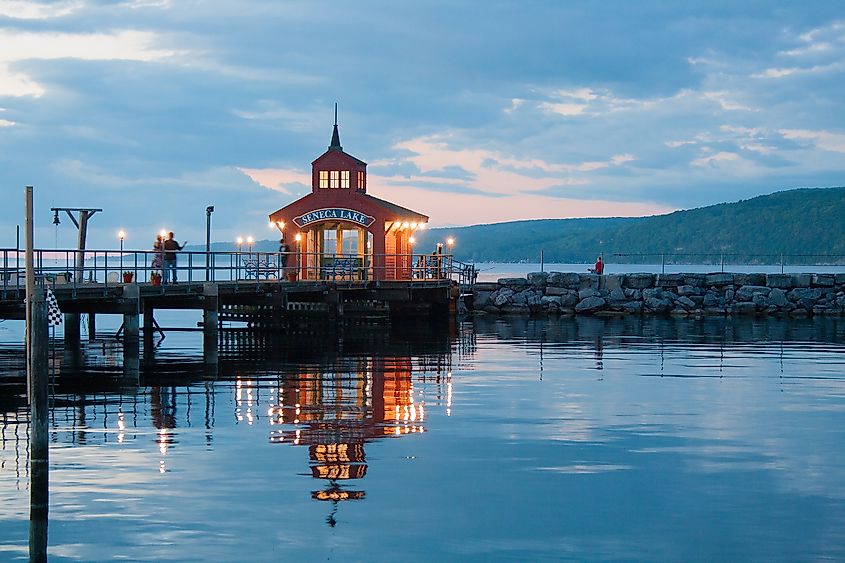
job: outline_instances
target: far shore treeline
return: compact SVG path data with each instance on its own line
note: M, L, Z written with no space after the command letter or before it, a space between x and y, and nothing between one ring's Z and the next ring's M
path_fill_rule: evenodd
M793 189L731 203L725 203L662 215L632 218L589 218L529 220L418 231L415 252L430 253L438 243L454 236L456 242L454 253L457 259L470 262L539 262L541 250L546 263L591 263L601 252L607 261L622 263L660 263L662 257L676 263L718 263L721 254L731 263L778 264L783 254L791 262L845 264L845 187ZM255 242L254 251L275 251L279 248L277 239ZM212 250L233 250L233 242L220 242L212 244Z

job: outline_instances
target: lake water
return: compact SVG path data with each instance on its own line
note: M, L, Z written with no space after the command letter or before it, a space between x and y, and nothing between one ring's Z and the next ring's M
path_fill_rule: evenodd
M139 385L123 378L119 345L109 337L85 344L81 355L54 349L56 394L51 414L49 554L52 561L144 560L149 561L426 561L551 560L786 561L845 560L845 319L668 319L634 318L486 319L460 323L280 335L233 334L225 340L218 371L202 366L201 333L170 333L142 371ZM0 323L0 560L26 560L29 522L28 427L24 408L16 401L23 361L17 323Z

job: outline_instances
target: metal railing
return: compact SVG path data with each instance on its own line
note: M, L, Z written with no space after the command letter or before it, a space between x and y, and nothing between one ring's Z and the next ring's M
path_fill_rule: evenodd
M389 280L402 280L424 283L454 279L463 275L466 265L454 261L450 254L375 254L359 255L292 252L259 252L255 251L209 252L182 251L177 253L174 269L167 267L167 261L161 262L161 255L151 250L79 250L73 249L45 250L35 250L34 262L37 282L49 286L79 287L97 284L105 288L130 283L166 284L173 281L171 275L175 270L177 283L197 284L207 281L280 281L327 281L350 283ZM21 249L0 249L0 292L23 291L25 287L25 251Z
M845 266L845 255L831 254L796 254L774 253L761 254L747 253L728 253L722 252L704 253L657 252L659 253L613 253L608 256L622 263L631 264L659 264L664 274L667 266L700 265L709 265L718 266L720 272L724 272L726 267L739 266L753 266L780 267L780 273L785 273L788 268L812 266Z

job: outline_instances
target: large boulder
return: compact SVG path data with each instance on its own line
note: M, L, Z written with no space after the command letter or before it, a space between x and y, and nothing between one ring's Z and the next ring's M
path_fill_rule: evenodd
M669 300L655 297L650 297L644 299L643 305L646 310L651 311L655 313L666 313L671 309L672 305Z
M532 272L527 275L527 280L530 285L535 286L545 286L550 275L548 272Z
M814 287L833 287L835 284L835 279L833 274L813 274L811 284Z
M596 296L591 296L580 301L575 307L575 312L583 314L588 314L593 313L605 307L606 303L603 298Z
M786 296L786 292L782 289L778 288L773 288L769 294L769 301L770 305L780 308L786 306L789 302Z
M472 291L490 291L490 292L498 290L501 286L495 282L476 282L472 287Z
M688 296L700 295L703 293L703 289L699 286L687 284L678 286L677 291L678 295L690 297Z
M690 285L698 287L703 287L705 284L706 276L705 274L691 273L684 273L680 275L682 276L684 285Z
M793 286L797 288L807 288L811 287L812 283L812 274L808 273L804 273L802 274L792 274Z
M572 272L563 273L559 272L551 272L547 280L547 285L550 286L561 287L571 289L578 289L580 286L580 279L579 274Z
M821 297L822 293L821 289L816 288L796 287L787 294L788 299L793 302L804 300L816 301Z
M712 286L719 287L733 284L733 275L730 273L710 273L705 276L705 284L708 286Z
M653 287L654 283L654 275L646 273L635 273L631 274L626 274L623 284L624 288L643 289Z
M627 297L624 290L620 286L610 291L609 297L609 301L616 303L626 301Z
M550 296L558 296L565 295L571 290L564 287L554 286L547 286L545 289L545 295Z
M574 307L580 300L577 293L573 290L569 290L568 293L560 296L561 302L561 306L565 308L568 307Z
M656 298L657 299L662 299L664 295L664 292L662 288L649 288L642 290L642 299L644 300Z
M683 276L680 274L665 274L661 273L656 275L654 285L657 287L663 287L667 288L672 287L676 287L684 284Z
M559 310L561 306L561 297L557 296L543 296L540 301L542 306L550 310Z
M600 296L600 292L596 289L590 287L581 289L578 293L579 300L583 300L589 297Z
M746 275L746 285L762 286L766 286L766 274L760 273L750 273Z
M512 289L521 290L526 288L529 284L527 279L523 278L498 278L498 284Z
M696 306L695 302L689 298L685 296L681 296L676 300L676 304L680 305L687 310L694 309Z
M641 313L643 309L643 301L629 301L622 304L621 307L623 310L629 313Z
M600 276L596 274L587 273L589 274L579 274L579 289L590 288L599 288L600 282Z
M724 305L723 299L719 294L714 291L709 291L704 295L703 302L703 306L706 308L711 308L720 306Z
M735 299L739 301L751 301L755 295L769 296L770 288L763 286L745 285L736 290Z
M498 307L502 307L511 302L512 298L515 293L512 289L505 287L492 294L491 298L494 305Z
M625 276L621 274L611 274L602 276L601 281L601 287L606 290L611 291L618 288L622 288Z
M771 288L786 289L791 289L794 287L793 282L793 278L791 274L768 274L766 277L766 283L765 285Z

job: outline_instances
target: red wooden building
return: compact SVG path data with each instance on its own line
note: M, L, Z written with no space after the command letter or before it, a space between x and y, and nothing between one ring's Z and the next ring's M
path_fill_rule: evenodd
M294 256L299 279L326 279L341 277L352 279L401 280L411 278L413 265L412 250L414 232L425 227L429 217L367 194L367 178L366 163L344 152L340 143L338 127L335 122L331 142L327 151L312 162L312 192L269 215L271 221L277 225Z

